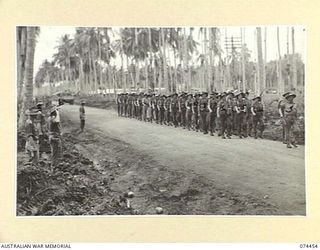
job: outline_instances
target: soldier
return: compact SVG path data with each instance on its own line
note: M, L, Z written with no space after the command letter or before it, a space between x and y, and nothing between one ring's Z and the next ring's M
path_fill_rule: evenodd
M34 124L33 120L34 118L38 114L30 111L29 111L25 114L27 114L27 118L25 127L26 137L27 137L26 142L25 149L29 156L29 162L31 162L35 165L38 161L38 151L39 149L37 141L38 140L38 136L35 124Z
M48 121L49 129L49 141L51 148L51 170L53 170L53 167L57 165L58 164L61 157L62 152L61 145L61 127L58 110L54 106L50 111L50 116Z
M188 95L187 93L187 98L185 102L186 112L186 119L185 117L186 122L186 126L189 131L190 131L191 127L192 115L192 106L193 104L192 95L190 92Z
M227 128L227 119L228 113L227 115L228 109L228 103L226 99L226 93L224 92L219 96L221 97L218 103L217 110L217 117L220 119L221 127L220 135L222 136L222 139L226 139L225 134L225 132ZM228 131L228 135L230 138L230 134Z
M157 122L161 124L159 125L162 125L164 120L164 114L165 110L164 107L164 103L166 99L166 95L162 95L162 96L159 95L156 105L156 107L158 111L158 118Z
M208 108L209 112L207 114L207 118L206 118L208 126L209 131L211 136L214 136L214 134L216 123L217 107L217 101L216 97L217 93L215 92L213 92L208 100Z
M246 106L247 110L246 117L246 130L247 135L251 137L252 136L251 133L253 126L253 122L251 110L252 102L249 98L250 92L251 91L246 91L245 96Z
M202 96L199 102L198 109L198 113L200 120L200 124L201 130L204 134L208 134L207 113L209 112L208 105L208 93L203 91Z
M216 114L216 130L218 134L218 136L221 136L221 126L220 117L218 116L218 112L216 112L217 116ZM216 98L217 106L217 110L218 108L218 104L220 101L221 97L221 93L217 93Z
M171 99L171 95L170 95L166 97L164 101L164 125L165 123L168 127L170 124L170 107Z
M253 124L254 138L257 139L258 137L258 136L257 131L259 127L259 131L260 129L259 137L262 138L263 138L264 125L263 119L264 113L264 109L263 105L261 101L261 96L257 96L252 99L253 103L252 104L251 111L253 119Z
M292 93L288 93L286 96L286 102L283 102L281 106L280 107L282 111L283 109L283 113L285 128L285 135L287 146L287 148L292 148L292 146L297 147L293 131L294 126L297 120L297 109L296 105L293 101L296 96L296 95Z
M157 125L158 123L158 111L157 107L158 93L157 95L153 94L151 98L151 106L152 112L151 110L152 114L152 119L156 121Z
M226 100L227 102L227 118L226 122L227 130L227 138L230 139L231 139L232 131L234 124L234 95L233 91L230 90L227 94Z
M148 94L144 94L143 98L142 99L142 120L145 121L146 121L146 114L148 106Z
M116 99L117 104L118 114L119 118L121 115L121 94L118 94L117 97L117 101Z
M238 92L237 95L235 95L237 98L235 105L236 114L236 118L237 132L240 139L244 137L246 138L247 136L246 120L247 106L247 105L244 92Z
M194 97L192 101L192 125L193 131L194 129L197 133L199 130L199 115L198 111L199 99L200 96L197 92L194 96Z
M137 107L138 113L138 120L142 121L143 113L143 102L144 94L141 92L138 97L137 100L137 105L138 109Z
M79 108L80 118L80 128L82 133L84 131L85 121L85 110L84 105L85 107L85 102L83 101L81 101L81 107Z
M133 104L132 99L133 95L134 94L130 93L129 92L127 100L128 110L127 109L128 117L131 118L132 116L132 106Z
M128 93L125 93L123 98L124 104L124 116L127 117L128 115Z
M182 93L178 103L178 108L180 116L180 126L184 127L182 128L185 129L186 127L186 103L185 105L186 101L186 93Z
M241 93L240 92L239 90L236 90L231 93L233 93L232 102L233 106L232 111L233 111L232 114L232 134L237 135L238 135L238 120L236 108L236 104L238 100L237 96Z
M176 93L175 92L172 96L170 104L170 110L171 118L172 122L175 127L178 127L177 117L178 105L178 97L177 99L178 94Z
M287 97L290 93L291 92L287 92L283 94L283 99L279 101L278 105L278 109L281 120L282 128L282 138L283 144L286 144L287 142L286 136L285 138L286 132L285 134L286 127L284 119L284 109L285 105L283 105L287 102L286 95Z
M39 158L42 158L42 154L47 151L46 148L45 142L45 138L47 138L47 132L46 119L44 114L42 110L43 104L42 102L38 102L37 105L38 112L37 114L36 125L38 137L39 147Z
M152 123L152 97L154 96L149 94L147 97L147 101L146 103L147 107L146 114L146 119L147 121Z

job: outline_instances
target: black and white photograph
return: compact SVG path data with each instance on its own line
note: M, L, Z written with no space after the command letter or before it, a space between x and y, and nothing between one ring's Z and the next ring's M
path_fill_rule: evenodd
M22 26L16 26L16 157L16 216L167 216L171 215L258 216L306 216L305 131L306 41L306 27L298 25L149 27L137 26Z

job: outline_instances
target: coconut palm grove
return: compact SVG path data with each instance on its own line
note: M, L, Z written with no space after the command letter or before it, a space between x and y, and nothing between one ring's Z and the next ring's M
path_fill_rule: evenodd
M209 214L222 215L305 215L304 130L305 48L305 28L301 26L221 27L85 27L18 26L16 30L17 72L17 216L68 215L144 215L153 214L180 215L184 214L201 215Z

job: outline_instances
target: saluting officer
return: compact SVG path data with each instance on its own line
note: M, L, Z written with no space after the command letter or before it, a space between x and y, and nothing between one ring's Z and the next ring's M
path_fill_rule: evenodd
M263 105L261 101L261 96L257 96L252 99L253 101L251 109L251 111L253 118L253 124L254 138L257 139L258 137L257 131L258 129L260 130L259 137L262 138L263 138L264 125L263 119L264 113L264 109Z
M284 119L284 110L285 104L287 101L286 97L291 93L289 92L287 92L282 95L283 99L280 100L278 104L278 111L281 119L282 129L282 140L285 145L287 143L286 136L286 131L285 133L286 127Z
M292 148L292 146L297 147L293 131L294 126L297 120L297 109L296 105L293 101L296 96L294 93L290 93L286 95L286 102L282 102L281 109L283 110L283 114L285 127L285 135L287 146L288 148Z

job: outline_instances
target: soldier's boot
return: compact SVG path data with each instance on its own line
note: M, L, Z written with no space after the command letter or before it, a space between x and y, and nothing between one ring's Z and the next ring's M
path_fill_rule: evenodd
M287 144L287 148L291 148L293 147L289 144Z
M214 136L214 134L211 130L210 135L210 136Z
M257 139L258 139L257 132L254 132L254 138Z
M225 135L223 134L221 138L224 139L226 139Z

